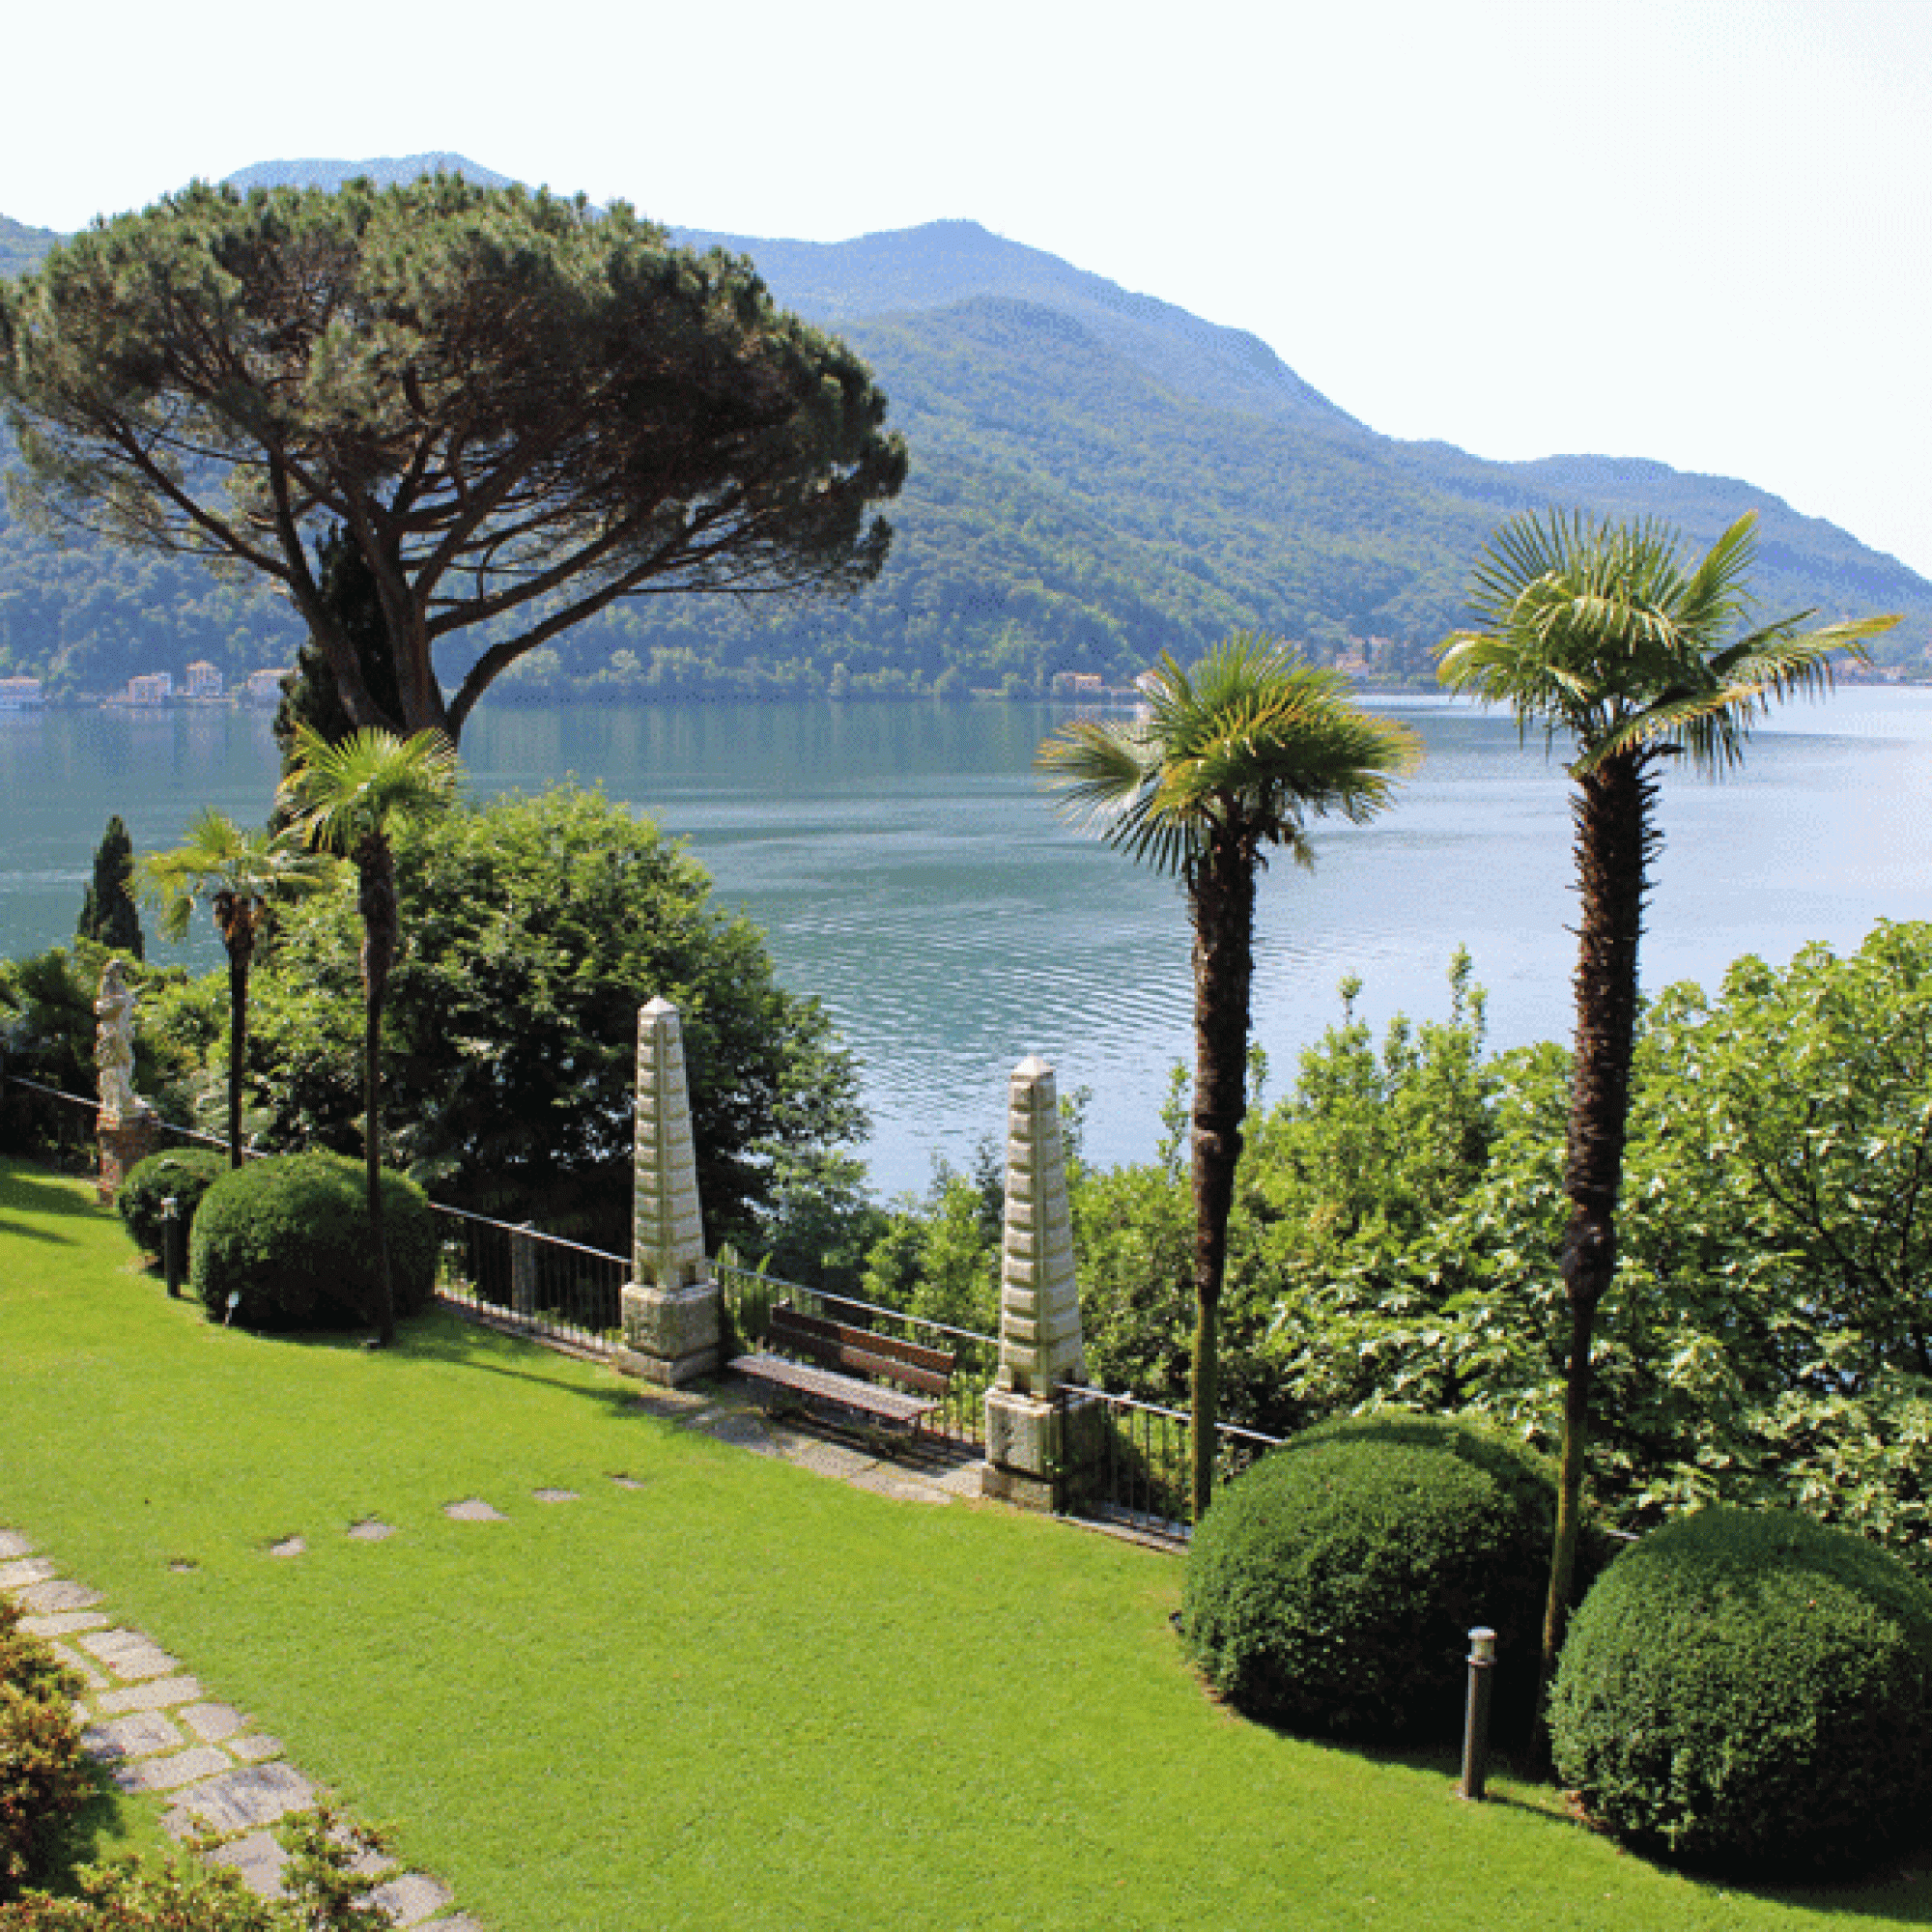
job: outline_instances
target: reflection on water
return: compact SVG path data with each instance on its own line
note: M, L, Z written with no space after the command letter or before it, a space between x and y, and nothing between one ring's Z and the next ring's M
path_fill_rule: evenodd
M463 747L474 789L533 788L569 772L659 817L714 872L722 897L764 926L786 983L821 996L864 1062L875 1178L885 1189L923 1185L935 1154L958 1160L1003 1125L1005 1074L1028 1051L1052 1060L1065 1088L1090 1088L1089 1151L1105 1161L1151 1152L1170 1065L1189 1054L1189 936L1179 891L1059 823L1031 774L1033 750L1063 714L1047 706L635 705L485 707ZM1567 784L1538 738L1522 746L1508 721L1427 698L1389 705L1423 734L1429 756L1391 812L1368 827L1321 827L1313 873L1280 863L1263 884L1255 1029L1284 1087L1297 1052L1336 1017L1336 981L1360 974L1366 1016L1440 1013L1446 962L1459 942L1472 950L1499 1044L1566 1033L1573 959ZM1645 983L1715 979L1742 952L1782 959L1807 938L1855 947L1877 917L1932 918L1932 692L1859 691L1769 720L1741 773L1718 785L1673 772L1643 957ZM142 850L170 844L202 804L259 819L272 789L275 758L265 714L217 711L152 715L95 711L0 716L0 948L18 953L70 934L105 815L120 810Z

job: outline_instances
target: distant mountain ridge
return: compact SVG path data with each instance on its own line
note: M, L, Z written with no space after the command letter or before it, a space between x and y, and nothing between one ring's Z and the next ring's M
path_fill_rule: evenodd
M1706 545L1747 508L1761 515L1758 587L1769 611L1903 612L1908 620L1881 646L1888 661L1922 663L1932 623L1932 583L1834 527L1736 479L1690 475L1643 459L1563 455L1517 465L1486 462L1445 443L1383 438L1315 390L1252 333L1216 325L958 219L832 243L760 240L683 228L674 241L750 255L781 303L850 340L872 364L913 453L912 478L891 515L898 535L884 577L851 603L774 607L689 597L624 607L569 633L518 669L526 690L587 677L622 690L662 695L1039 693L1063 670L1125 682L1165 647L1185 658L1236 625L1294 637L1320 658L1424 678L1434 644L1458 624L1473 555L1501 517L1556 503L1609 516L1656 515ZM47 551L0 511L0 665L96 685L198 654L238 671L293 655L286 609L165 558ZM229 178L237 186L408 180L439 167L491 185L504 179L452 153L383 160L270 161Z

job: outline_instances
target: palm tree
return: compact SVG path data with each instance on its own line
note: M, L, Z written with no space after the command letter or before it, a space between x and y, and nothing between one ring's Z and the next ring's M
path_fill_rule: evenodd
M306 890L316 883L316 864L292 836L243 829L213 809L204 809L193 822L183 845L141 862L139 875L144 895L160 906L162 934L177 944L185 938L194 903L205 895L229 960L230 1023L227 1121L231 1168L242 1165L242 1103L245 1073L248 984L252 959L265 929L270 899L278 894Z
M364 1048L365 1160L368 1205L377 1268L377 1345L391 1346L395 1335L394 1302L382 1209L380 1041L384 997L401 932L391 835L407 820L440 813L453 802L458 771L457 753L444 736L432 729L404 740L383 730L361 729L333 745L305 723L297 727L294 759L282 793L301 835L312 845L347 856L356 867L363 938L359 964L365 992Z
M1269 847L1283 846L1301 864L1311 863L1306 822L1332 812L1361 823L1390 802L1394 778L1414 763L1418 748L1411 732L1357 710L1338 673L1302 664L1291 645L1237 632L1213 648L1189 673L1167 654L1144 679L1145 716L1116 724L1075 720L1042 743L1037 762L1060 793L1063 811L1129 856L1181 879L1194 932L1196 1064L1191 1133L1196 1322L1192 1365L1192 1511L1198 1522L1210 1502L1216 1445L1218 1313L1225 1271L1228 1228L1246 1107L1256 882Z
M1755 547L1755 515L1743 516L1692 568L1680 560L1678 534L1653 522L1616 525L1558 512L1515 518L1495 531L1477 565L1470 603L1479 627L1453 635L1438 649L1438 678L1452 689L1513 708L1522 733L1534 725L1573 741L1575 843L1580 906L1575 1053L1564 1179L1570 1209L1559 1264L1570 1315L1555 1536L1542 1641L1541 1683L1547 1690L1567 1622L1577 1542L1595 1319L1616 1265L1616 1224L1638 999L1637 957L1648 864L1662 840L1655 820L1658 764L1680 753L1713 776L1740 761L1749 721L1777 697L1831 689L1836 650L1863 659L1863 639L1898 622L1892 615L1801 630L1811 611L1752 629L1747 582Z

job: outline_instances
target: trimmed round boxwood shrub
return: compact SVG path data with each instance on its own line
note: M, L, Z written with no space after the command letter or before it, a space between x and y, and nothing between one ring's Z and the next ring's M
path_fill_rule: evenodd
M213 1320L225 1319L231 1293L239 1296L232 1319L238 1325L266 1330L348 1326L373 1319L376 1275L363 1171L360 1164L327 1152L267 1157L220 1177L203 1199L191 1235L189 1282ZM438 1260L438 1236L432 1209L421 1188L398 1174L384 1173L384 1214L397 1317L417 1314L432 1298Z
M1182 1631L1185 1643L1213 1687L1244 1713L1295 1730L1341 1737L1440 1739L1460 1734L1470 1627L1488 1624L1499 1633L1499 1662L1494 1687L1499 1729L1528 1714L1555 1514L1554 1467L1519 1442L1451 1418L1386 1412L1321 1425L1275 1450L1221 1491L1195 1534L1184 1581Z
M1572 1621L1550 1704L1554 1763L1592 1817L1633 1842L1702 1865L1826 1873L1866 1866L1921 1826L1932 1784L1932 1596L1896 1557L1857 1536L1794 1513L1712 1507L1654 1531L1606 1570Z
M115 1207L134 1242L144 1253L158 1256L162 1254L164 1199L174 1196L185 1227L190 1225L203 1196L215 1180L231 1170L227 1154L210 1149L169 1150L144 1158L129 1171L115 1196Z

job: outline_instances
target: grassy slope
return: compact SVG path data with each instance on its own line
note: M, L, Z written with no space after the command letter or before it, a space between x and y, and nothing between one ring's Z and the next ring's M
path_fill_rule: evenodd
M1179 1659L1167 1620L1179 1581L1174 1560L991 1509L897 1505L677 1431L639 1412L608 1373L435 1319L388 1357L218 1331L132 1269L126 1238L74 1184L0 1166L0 1521L24 1528L288 1744L296 1762L404 1829L407 1857L453 1880L466 1906L503 1932L641 1926L1608 1927L1796 1926L1840 1918L1932 1923L1932 1882L1831 1896L1730 1893L1653 1869L1537 1809L1536 1794L1475 1809L1448 1797L1451 1767L1322 1749L1241 1722L1208 1702ZM495 1502L509 1522L455 1523L441 1505L473 1494ZM384 1544L348 1542L345 1526L373 1513L401 1532ZM301 1559L271 1558L267 1544L295 1531L310 1540ZM531 1500L546 1484L581 1491L572 1505Z

